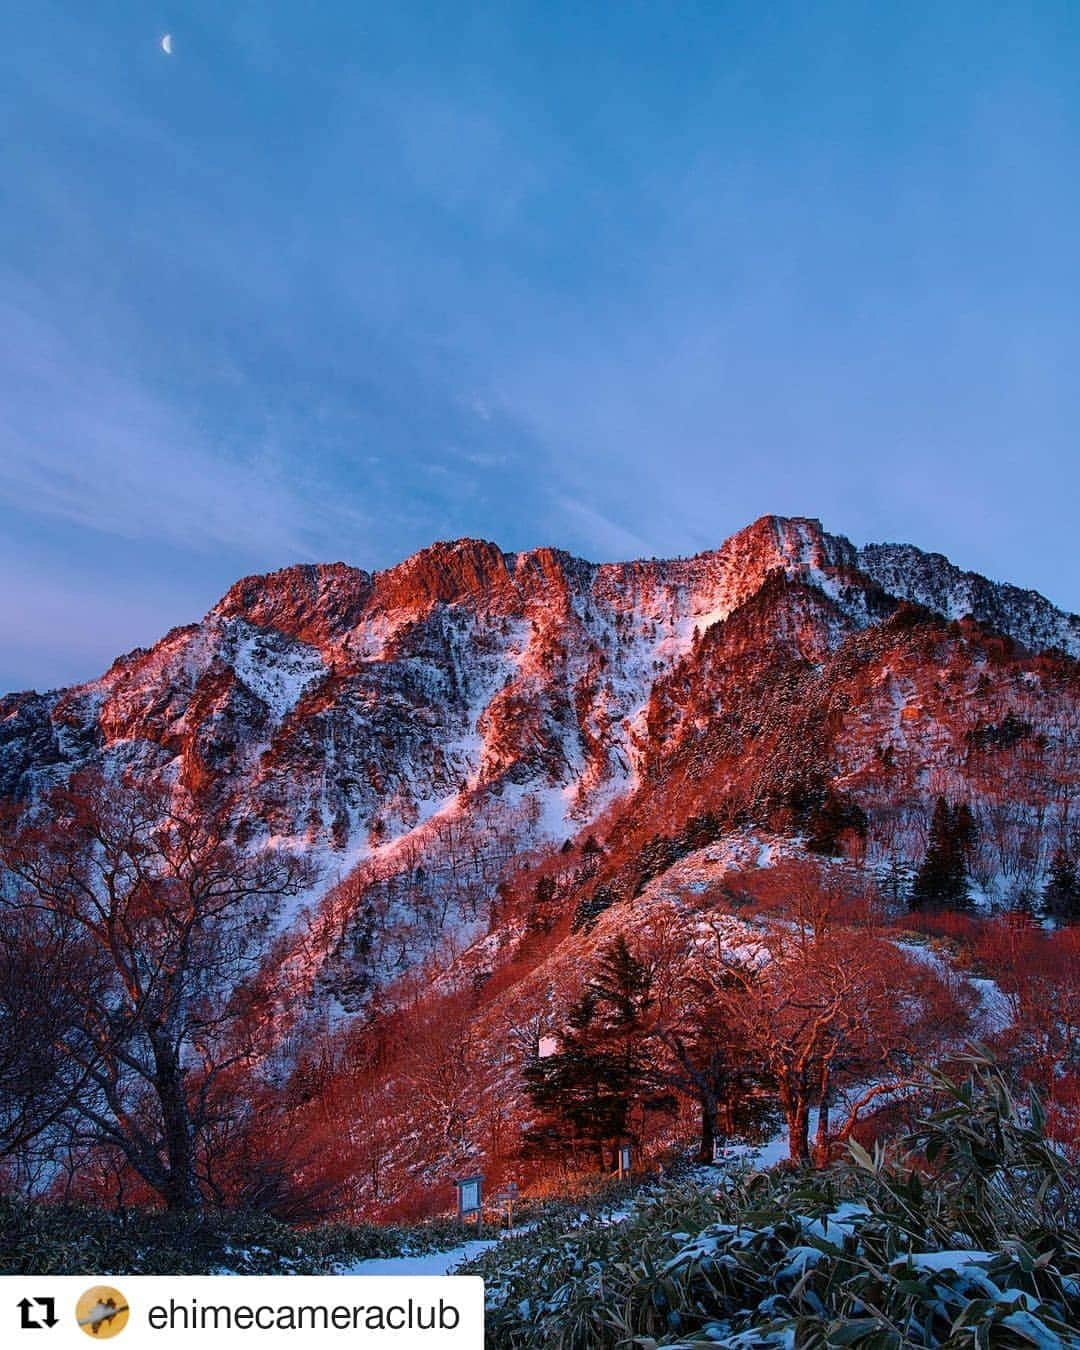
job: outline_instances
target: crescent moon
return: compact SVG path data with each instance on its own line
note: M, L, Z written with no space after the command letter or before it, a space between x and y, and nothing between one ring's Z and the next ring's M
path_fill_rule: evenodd
M160 44L162 50L165 54L170 55L172 54L172 35L167 33L162 38Z

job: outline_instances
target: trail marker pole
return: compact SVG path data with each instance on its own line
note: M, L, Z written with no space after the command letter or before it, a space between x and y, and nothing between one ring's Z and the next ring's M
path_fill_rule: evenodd
M507 1227L508 1233L513 1231L513 1209L514 1203L518 1196L518 1188L516 1182L510 1182L492 1198L501 1206L505 1205L506 1209Z

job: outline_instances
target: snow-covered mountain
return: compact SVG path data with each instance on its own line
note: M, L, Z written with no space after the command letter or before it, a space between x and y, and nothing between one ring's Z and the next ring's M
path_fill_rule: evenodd
M327 979L366 990L448 939L462 944L484 932L499 883L519 857L604 825L629 841L677 832L694 813L796 833L826 798L868 816L870 854L913 858L924 844L925 805L936 792L1009 803L1009 848L1025 856L1026 804L1043 795L1037 867L1048 845L1046 799L1074 770L1080 621L1035 594L960 571L944 558L902 545L855 546L809 519L762 518L711 551L686 559L594 565L549 548L514 554L477 539L435 544L387 571L372 574L340 563L297 567L238 581L200 623L173 630L151 649L129 652L96 681L51 693L15 693L0 700L0 796L26 798L83 765L174 777L196 790L250 848L270 839L315 851L325 864L320 906L286 940L308 986ZM626 869L609 877L616 889L634 882Z
M395 811L406 822L465 785L574 785L585 793L632 780L649 748L640 739L651 692L690 654L694 641L760 593L778 573L814 592L825 646L884 619L905 599L953 620L969 615L1033 651L1054 648L1080 656L1080 617L1059 612L1041 596L958 570L943 557L898 544L856 548L811 520L765 517L711 551L689 559L593 565L549 549L511 555L476 539L435 544L388 571L372 574L341 564L296 567L239 581L200 623L172 631L153 648L124 655L98 680L54 693L15 693L0 700L0 793L17 797L87 761L176 770L191 784L211 783L233 808L277 834L354 841Z

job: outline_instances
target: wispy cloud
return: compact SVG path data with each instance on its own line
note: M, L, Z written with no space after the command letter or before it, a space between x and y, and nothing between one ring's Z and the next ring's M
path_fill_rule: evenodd
M600 550L599 561L618 560L630 560L647 555L650 551L648 543L640 536L585 502L566 497L556 497L554 504L567 529L580 539L586 548Z
M67 558L5 539L0 544L0 572L19 577L19 585L0 587L0 692L35 687L58 687L91 679L104 671L118 655L134 647L152 645L170 626L199 619L217 596L217 587L192 574L170 577L157 567L102 568L86 550L72 550Z
M0 373L0 502L14 511L33 513L127 539L166 542L196 551L221 549L268 558L311 558L323 556L368 524L365 514L336 495L315 473L297 474L294 465L255 446L238 453L220 444L174 403L149 389L119 351L86 352L33 309L13 278L7 278L0 314L8 355Z

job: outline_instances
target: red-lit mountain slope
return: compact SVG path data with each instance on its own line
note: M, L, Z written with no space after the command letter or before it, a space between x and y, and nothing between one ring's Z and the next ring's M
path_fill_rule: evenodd
M283 916L277 967L292 1011L320 992L352 1009L407 968L446 959L499 924L499 885L525 862L593 830L604 835L604 862L577 888L603 905L640 885L641 851L657 835L677 836L689 817L709 812L723 829L753 824L791 835L819 828L821 811L872 865L902 869L922 855L931 801L939 793L977 803L983 818L977 866L989 896L1038 880L1057 839L1070 828L1076 786L1080 618L1060 612L1040 596L960 571L941 556L894 544L857 549L811 520L764 517L713 551L687 559L594 565L550 549L510 555L480 540L438 544L375 575L341 564L295 567L238 582L203 620L119 659L99 680L59 692L11 694L0 701L0 795L24 799L83 765L171 777L196 790L251 849L271 840L314 852L324 870L307 909Z

